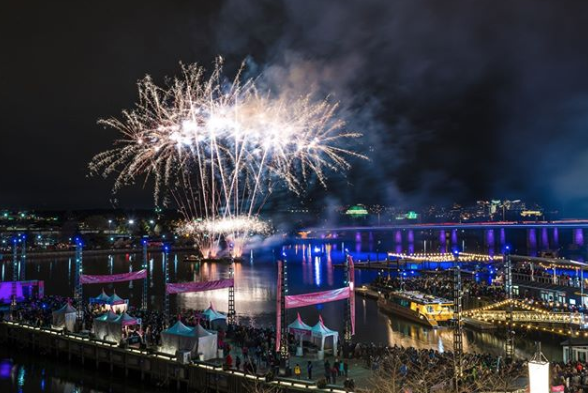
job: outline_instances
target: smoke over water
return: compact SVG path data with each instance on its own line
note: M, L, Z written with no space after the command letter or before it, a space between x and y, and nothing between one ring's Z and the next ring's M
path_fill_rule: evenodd
M341 103L341 112L351 128L365 133L364 142L357 148L372 159L368 162L358 162L347 177L332 176L329 192L343 202L385 203L413 205L494 197L520 197L544 203L564 205L572 215L587 209L588 189L584 181L588 167L588 51L584 50L588 31L588 3L584 1L567 2L524 0L516 2L476 1L400 1L350 0L345 2L329 0L263 1L227 0L220 13L216 34L219 52L231 59L250 58L250 72L263 75L260 80L270 88L302 95L311 91ZM324 192L318 186L307 198L321 199Z

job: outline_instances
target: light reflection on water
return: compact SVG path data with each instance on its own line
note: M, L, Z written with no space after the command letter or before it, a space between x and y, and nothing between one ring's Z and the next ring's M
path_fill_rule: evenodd
M431 330L399 318L390 318L379 311L375 301L358 297L356 313L358 317L355 341L451 350L453 337L450 329ZM273 326L275 322L275 302L277 273L271 252L256 251L255 263L243 262L235 265L235 298L238 316L242 321L258 326ZM343 262L343 246L323 244L317 245L304 244L284 247L288 257L289 281L289 292L293 294L343 287L343 270L334 266ZM73 297L71 259L65 258L52 261L30 259L27 263L27 279L45 279L53 277L46 285L46 293ZM183 261L186 253L168 255L170 282L215 280L228 277L229 265L221 263L203 263L199 266ZM120 255L84 258L84 272L88 274L109 274L140 270L142 261L140 255ZM171 295L170 304L178 309L205 309L212 301L219 310L226 311L228 307L228 297L226 289L211 292ZM330 328L342 331L344 326L343 302L336 302L298 310L307 324L314 325L317 321L320 313ZM160 310L163 304L165 262L163 253L149 253L149 263L153 268L150 274L149 296L150 307ZM464 350L500 354L503 350L503 340L495 334L489 333L468 332L464 340ZM140 306L142 285L130 285L122 283L113 286L119 296L130 299L131 305ZM357 284L370 283L379 272L366 270L356 270ZM558 340L549 340L556 343L544 343L543 350L549 355L559 359L561 350L557 344ZM102 286L84 286L84 296L96 296L102 291ZM521 339L518 344L525 350L520 354L527 356L532 352L531 339ZM1 266L10 272L11 266L4 261ZM367 258L367 253L360 253L357 258ZM293 310L290 317L296 317ZM372 260L378 258L373 253Z

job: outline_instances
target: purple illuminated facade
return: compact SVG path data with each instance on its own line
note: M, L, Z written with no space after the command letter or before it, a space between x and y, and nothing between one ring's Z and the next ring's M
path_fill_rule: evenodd
M529 255L534 256L536 256L537 246L537 242L536 229L532 228L533 229L528 229L527 234L527 243L529 251Z
M558 247L559 245L559 232L558 228L554 228L553 231L553 243L555 247Z
M583 230L581 229L575 229L574 232L574 244L581 247L582 246L584 245L584 239Z
M402 242L402 234L400 230L397 230L395 233L395 243L397 244L401 244Z
M542 228L541 235L541 242L542 248L547 249L549 248L549 245L548 232L547 228Z
M453 246L457 245L458 243L458 236L457 229L453 229L451 233L451 241Z
M409 230L408 233L408 242L410 243L414 243L414 234L413 230Z
M486 238L487 244L489 248L494 248L495 242L494 230L492 229L490 229L486 231Z
M446 237L446 233L443 229L439 234L440 248L440 252L443 253L447 252Z
M501 245L505 245L506 241L505 234L505 230L504 228L500 228L500 243Z

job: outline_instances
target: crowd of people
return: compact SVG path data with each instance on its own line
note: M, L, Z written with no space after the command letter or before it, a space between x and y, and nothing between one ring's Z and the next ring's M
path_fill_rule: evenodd
M556 386L563 387L565 393L581 393L588 392L588 362L572 361L567 363L557 362L551 364L551 385Z
M403 380L408 381L419 376L426 369L433 369L440 380L451 380L454 372L453 354L449 351L441 352L430 350L371 344L355 344L350 346L341 345L337 351L341 357L328 358L323 364L324 373L316 369L318 365L310 361L291 364L293 377L311 380L324 377L325 383L344 385L349 390L353 390L356 382L348 376L350 369L359 365L376 373L398 373ZM259 375L279 374L279 357L275 350L275 330L239 325L229 325L218 333L219 345L224 351L224 364L228 368ZM185 310L167 320L161 312L132 309L128 313L142 320L141 341L147 348L161 345L161 332L179 320L191 327L201 322L198 311ZM525 375L525 368L522 361L506 363L501 358L485 354L465 354L463 358L464 379L477 380L493 373L499 373L513 379ZM46 296L41 299L34 298L19 303L12 313L11 318L36 326L50 326L52 322L52 312L67 303L72 303L70 299L58 296ZM451 278L435 277L417 277L401 282L396 279L381 278L374 284L390 288L400 288L427 291L438 296L444 296L452 287ZM553 367L553 383L565 385L570 393L582 392L588 381L588 365L576 362L567 364L555 363ZM468 288L472 296L494 295L495 288L471 281ZM85 329L91 329L93 319L104 310L96 306L84 305ZM295 353L297 342L295 335L289 335L290 352ZM531 298L531 303L539 306L545 302Z
M542 281L546 283L551 283L562 286L574 287L579 288L581 285L580 277L577 273L572 275L564 272L556 272L554 276L553 269L533 266L530 264L526 263L517 266L512 269L512 272L520 275L520 278L526 278L530 281ZM588 287L588 279L585 279L584 283L584 287Z
M449 299L453 299L453 278L447 275L422 275L424 276L398 277L379 276L371 285L383 291L397 290L417 291L443 298ZM504 289L502 285L491 285L484 281L477 282L470 279L462 279L462 286L465 299L472 298L482 298L485 300L495 302L505 299Z

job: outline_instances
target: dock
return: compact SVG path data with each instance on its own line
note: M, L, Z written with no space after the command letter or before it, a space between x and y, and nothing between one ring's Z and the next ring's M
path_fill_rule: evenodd
M87 336L63 332L47 328L41 328L4 320L0 325L0 342L4 345L14 345L37 354L59 358L65 358L70 362L77 362L85 366L108 367L111 373L116 369L124 371L125 378L132 374L140 378L166 385L170 388L179 391L212 391L226 393L246 393L256 386L265 386L271 389L279 388L281 392L290 393L307 391L345 393L342 387L328 385L320 389L315 382L279 377L270 380L263 376L247 374L240 371L224 369L220 359L217 363L193 361L187 365L176 361L174 356L133 348L122 348L114 344L93 339Z

